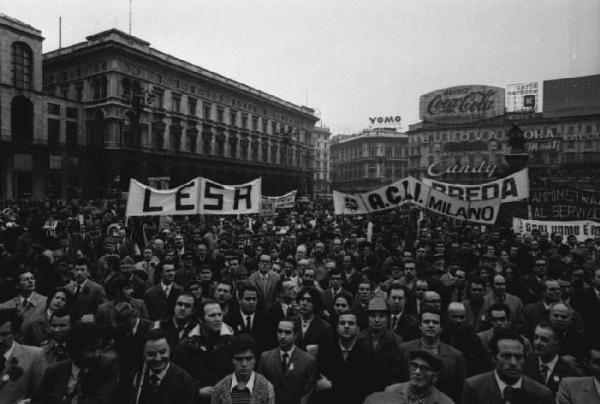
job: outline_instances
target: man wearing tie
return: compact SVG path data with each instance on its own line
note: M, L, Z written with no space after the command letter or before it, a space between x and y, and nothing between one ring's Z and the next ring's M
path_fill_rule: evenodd
M171 351L165 334L160 330L151 330L148 334L144 347L144 363L140 372L135 374L131 383L127 404L194 404L197 397L197 383L187 372L171 362L170 357Z
M256 342L258 349L259 354L269 347L267 343L270 339L268 333L272 332L272 325L266 313L262 311L257 311L258 295L256 287L252 284L245 284L240 291L240 309L227 314L229 315L225 318L225 323L232 327L236 335L243 333L250 334Z
M260 358L258 372L266 377L274 385L276 404L304 404L308 402L315 386L317 371L317 363L315 358L296 346L295 342L300 330L300 325L298 319L284 319L278 323L277 331L278 347L263 353Z
M260 300L261 298L260 306L264 308L271 306L275 301L277 290L277 284L280 278L278 274L271 270L271 257L267 254L261 254L259 260L258 271L251 274L248 281L256 286Z
M161 279L159 283L147 289L145 293L144 298L149 315L149 319L155 321L166 317L172 313L177 297L183 292L183 288L174 282L175 272L175 267L173 263L164 264L156 270L160 275Z
M80 259L76 263L72 272L74 281L66 286L66 289L73 294L74 320L79 320L83 315L88 314L96 315L98 306L107 301L104 287L90 279L89 266L88 260Z
M491 340L490 345L496 363L495 370L474 376L465 381L462 399L462 404L479 404L483 403L492 404L550 404L554 402L552 392L546 387L528 377L523 375L524 353L524 344L521 336L513 330L507 329L499 329Z
M41 295L36 292L36 280L32 270L26 269L20 272L18 276L18 281L19 295L0 304L0 309L16 309L19 316L21 316L22 320L21 330L24 330L26 326L45 313L47 297Z

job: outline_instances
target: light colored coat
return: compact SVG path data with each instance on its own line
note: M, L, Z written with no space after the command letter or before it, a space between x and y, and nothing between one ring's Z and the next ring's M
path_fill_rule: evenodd
M593 376L588 377L565 377L560 383L558 392L556 396L556 404L585 404L600 403L600 395L598 392L594 383Z
M11 355L8 359L4 370L0 376L4 376L10 368L14 358L18 361L17 366L24 370L24 374L17 380L7 382L0 387L0 404L12 404L16 403L20 400L31 398L35 393L40 385L46 369L47 363L42 348L24 345L16 343L14 349Z

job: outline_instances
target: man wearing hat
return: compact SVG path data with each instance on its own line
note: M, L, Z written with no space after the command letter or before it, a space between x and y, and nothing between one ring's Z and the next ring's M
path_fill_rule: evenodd
M369 301L367 309L368 321L368 327L359 334L357 341L367 353L372 364L365 382L368 386L367 393L383 390L387 386L400 380L400 373L401 353L400 348L401 338L387 328L389 312L385 299L375 296Z
M434 384L437 379L442 362L440 358L430 352L421 350L410 351L409 357L410 361L408 365L410 377L410 381L391 385L386 388L384 392L374 393L366 399L365 404L383 404L387 403L410 404L414 403L433 404L454 404L454 401L434 387Z

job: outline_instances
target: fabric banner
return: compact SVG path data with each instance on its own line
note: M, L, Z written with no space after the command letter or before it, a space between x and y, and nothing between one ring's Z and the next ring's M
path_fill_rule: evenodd
M176 188L165 190L159 190L141 183L131 178L127 202L126 216L156 216L210 214L218 215L258 213L260 206L261 182L260 178L241 185L224 185L202 177L197 177Z
M540 189L531 190L529 201L531 209L531 218L538 220L593 220L600 221L600 192L588 191L555 185Z
M528 174L528 167L506 177L490 182L482 184L466 185L445 183L429 178L423 178L423 183L454 198L469 201L483 201L500 199L502 203L519 201L528 198L530 194Z
M262 196L262 199L267 207L280 208L293 208L296 200L297 190L294 190L280 196Z
M395 208L405 204L410 203L433 212L458 219L487 224L495 224L501 202L500 198L482 201L468 201L455 198L424 184L413 177L408 177L383 187L369 192L358 194L347 194L336 191L333 192L335 214L361 215Z
M580 243L587 239L600 236L600 223L589 220L571 221L552 221L530 220L518 218L513 218L513 229L514 233L521 233L530 232L537 229L542 232L546 232L549 234L558 233L564 236L574 235Z

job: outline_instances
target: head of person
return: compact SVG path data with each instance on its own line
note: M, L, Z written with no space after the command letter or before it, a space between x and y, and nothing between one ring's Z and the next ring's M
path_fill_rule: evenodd
M148 333L145 339L144 347L143 349L145 361L148 367L153 373L158 374L169 366L171 350L167 339L167 335L160 329L151 329Z
M389 312L386 302L384 298L377 296L373 296L369 301L367 309L368 321L368 326L370 330L376 333L381 333L387 328Z
M315 272L314 268L311 267L305 268L302 273L302 282L304 286L313 286L315 281Z
M161 282L165 284L172 284L175 278L176 269L174 264L169 262L169 263L164 262L161 266L160 271Z
M213 335L219 333L223 324L223 313L221 307L219 303L213 300L207 299L201 303L199 314L199 321L202 326L203 330Z
M22 317L18 313L16 309L0 309L0 356L11 348L15 340L15 337L19 332L22 322Z
M426 279L417 279L416 283L415 284L415 294L417 299L421 301L423 300L423 295L424 297L425 292L429 290L429 285Z
M351 255L344 255L344 256L342 260L342 268L346 271L350 272L353 268L354 267L353 258Z
M184 292L177 297L174 308L174 319L178 321L185 322L191 319L196 299L190 292Z
M358 300L359 300L364 303L368 302L371 296L372 290L371 283L367 280L362 280L358 285L357 294Z
M94 366L101 353L102 343L102 334L99 326L92 322L80 322L72 325L67 341L67 349L74 363L81 369L87 369Z
M476 303L480 303L483 301L485 290L484 281L478 278L473 278L468 283L468 288L469 298L471 302Z
M283 351L288 351L292 349L297 339L300 332L300 327L299 320L294 317L289 318L285 318L279 321L277 328L277 339L279 348Z
M419 319L419 326L422 336L430 340L434 340L438 339L442 331L441 318L440 312L430 308L427 308L420 312Z
M114 321L114 328L120 333L125 334L129 334L133 329L139 317L138 311L130 302L126 301L122 301L115 304Z
M121 259L120 264L120 270L123 275L128 278L132 275L134 268L134 260L130 256L126 256Z
M422 392L429 391L437 381L442 362L440 359L427 351L421 350L417 350L409 352L409 360L408 367L411 386L417 391Z
M347 293L339 293L334 300L333 305L333 309L336 316L338 316L350 310L352 306L352 296Z
M538 278L543 279L546 277L547 273L547 263L545 259L543 258L538 258L534 261L533 270L534 273Z
M248 280L249 276L247 268L243 265L239 265L236 269L232 270L233 279L236 285L238 285L242 284Z
M248 334L242 334L235 337L232 342L230 348L232 358L233 370L237 379L246 381L250 378L255 366L258 351L256 342L253 337Z
M499 297L505 296L506 292L506 280L504 276L499 274L498 274L493 277L492 284L492 288L494 292L495 295Z
M329 273L329 281L330 287L334 290L338 290L341 288L342 282L342 274L340 270L333 268Z
M320 312L322 307L322 302L320 292L315 288L311 286L305 286L298 292L297 297L297 302L299 311L302 315L307 316L311 316L316 314Z
M204 284L209 283L212 281L213 277L213 272L211 267L207 266L203 266L200 270L199 276L199 280Z
M76 261L72 271L72 275L74 280L79 284L83 283L84 281L88 279L90 275L88 267L89 269L88 261L84 259Z
M558 280L548 279L543 281L542 294L544 301L548 304L559 302L562 298L562 291Z
M511 310L506 304L502 303L494 303L488 311L488 317L493 329L496 330L510 327L510 320Z
M66 342L68 336L70 332L72 322L70 313L63 309L55 312L50 316L49 321L49 327L50 335L51 339L59 343Z
M290 279L280 279L278 283L278 294L281 301L287 304L289 304L296 299L297 295L297 291L294 282Z
M406 300L408 293L408 289L404 285L397 283L392 282L389 289L387 299L387 303L391 313L396 314L403 312L406 304Z
M17 278L18 282L19 293L22 295L28 295L34 292L36 288L36 279L34 274L31 269L26 268L20 271Z
M542 322L535 327L533 338L533 347L536 354L545 362L546 362L554 358L558 353L560 345L560 338L557 332L551 324L546 322Z
M404 274L407 279L410 280L414 279L416 275L416 264L414 261L410 260L406 260L404 263Z
M67 289L63 287L55 288L48 297L47 302L47 309L53 312L63 310L67 310L70 308L71 298L71 293Z
M464 287L466 283L466 274L465 270L459 267L455 269L454 274L454 285L455 287L460 289L464 288Z
M202 283L200 280L194 279L187 283L185 287L185 291L189 293L194 297L197 302L201 301L203 294Z
M258 268L260 272L264 274L268 273L271 268L271 264L272 260L271 261L271 256L267 254L261 254L259 257L259 263Z
M524 361L524 343L522 337L514 330L504 328L496 330L490 342L490 346L495 364L495 370L501 380L510 385L514 384L522 377Z
M337 322L337 332L340 339L348 341L354 340L357 336L359 331L357 317L357 313L350 311L341 313L338 317Z
M246 315L250 315L256 312L258 301L258 292L256 286L252 284L248 283L241 288L240 293L240 307L242 312Z
M303 245L299 245L296 249L296 253L295 257L297 261L298 261L307 257L307 249L306 245L302 244Z
M233 295L232 294L233 286L231 282L227 280L222 280L217 284L213 293L213 296L216 301L221 304L227 304L231 299Z
M441 304L442 306L441 298L440 294L434 291L426 291L423 295L421 304L422 308L424 307L428 307L433 309L439 312L441 312Z
M453 302L448 305L447 314L448 312L448 319L450 324L456 326L462 326L466 325L466 309L463 303L457 302Z
M203 259L207 257L208 253L208 248L206 244L202 243L201 243L196 246L196 255L201 259Z
M153 252L152 248L145 248L143 252L143 260L147 262L150 262L153 256Z
M550 306L549 315L549 320L553 327L561 332L566 331L570 326L573 320L573 310L570 306L565 303L561 302L557 302Z

